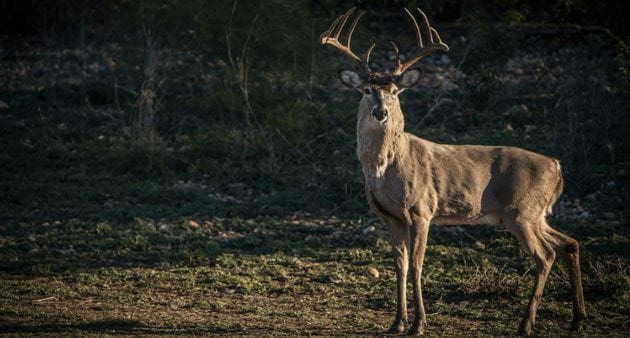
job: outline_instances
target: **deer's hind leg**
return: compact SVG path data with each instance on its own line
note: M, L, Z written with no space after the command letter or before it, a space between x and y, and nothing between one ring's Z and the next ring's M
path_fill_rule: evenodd
M546 231L553 239L555 252L565 261L569 271L571 282L573 301L573 318L571 328L573 330L580 330L583 322L586 318L586 313L581 280L581 275L579 259L579 244L577 240L558 231L547 225Z
M518 335L523 336L529 336L532 332L535 322L537 309L542 297L544 288L556 255L556 251L552 242L549 241L545 231L546 224L542 218L533 221L517 217L511 222L506 222L507 228L518 240L523 249L529 253L535 260L537 271L534 286L527 311L519 327Z

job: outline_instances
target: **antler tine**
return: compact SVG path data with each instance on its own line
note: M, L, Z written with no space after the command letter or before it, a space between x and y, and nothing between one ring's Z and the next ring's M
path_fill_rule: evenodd
M421 48L424 46L422 36L420 32L419 26L413 14L406 8L403 8L411 19L415 29L416 38L419 48Z
M414 56L410 57L404 64L399 61L398 47L394 44L397 54L397 61L396 70L394 71L394 75L399 75L405 72L410 67L424 57L436 51L448 51L449 47L444 43L442 41L437 30L431 27L427 17L423 11L417 8L417 10L422 18L423 27L426 27L427 43L425 46L419 26L413 14L406 8L404 9L411 19L415 30L417 42L417 50Z
M398 46L395 42L390 40L390 44L393 46L396 56L396 69L401 66L400 55L400 51Z
M438 32L432 27L430 27L430 31L432 35L432 40L434 37L437 38L438 43L443 51L448 51L449 49L448 45L442 42L441 38Z
M416 9L420 15L425 28L426 28L426 32L428 37L429 43L434 43L432 33L432 28L425 13L421 10L418 8L416 8Z
M347 40L346 44L350 50L350 47L352 36L357 25L359 20L365 13L366 12L362 11L354 18L353 22L347 35ZM345 25L345 20L344 22L341 26Z
M365 66L369 71L369 62L370 56L373 50L376 45L376 44L374 41L371 46L369 48L366 54L365 61Z
M354 12L355 8L354 7L350 9L342 16L341 15L341 20L337 28L337 31L334 38L337 39L338 39L350 15Z
M343 18L343 14L342 16L337 17L333 22L329 28L320 35L320 40L322 41L327 38L329 38L332 32L336 27L337 23Z
M369 68L367 64L369 59L369 55L374 46L369 49L366 62L364 61L351 50L351 42L353 33L357 25L359 20L365 13L364 11L359 12L353 21L345 37L346 42L345 45L339 40L339 38L349 18L355 10L354 6L344 14L335 19L329 29L320 35L320 42L323 46L327 44L334 47L354 61L356 61L369 70Z
M417 10L420 14L421 15L426 26L428 30L427 32L431 43L435 43L434 38L438 39L437 40L437 45L439 45L439 50L445 51L445 52L449 50L448 46L442 42L441 38L437 30L430 26L428 19L426 15L423 11L418 8L417 9Z

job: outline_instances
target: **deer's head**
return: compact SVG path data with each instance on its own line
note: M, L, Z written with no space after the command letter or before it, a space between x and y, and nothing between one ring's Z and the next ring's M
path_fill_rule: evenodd
M328 30L320 36L320 44L333 46L357 64L360 70L339 70L339 77L342 83L346 86L357 90L363 94L360 112L371 115L362 118L372 119L377 125L385 126L390 118L402 121L402 115L398 95L408 88L414 87L420 79L421 73L420 69L411 67L421 59L435 51L448 51L448 46L443 43L437 31L431 27L425 13L417 9L422 21L423 30L421 30L415 17L409 10L405 9L414 26L417 40L417 49L405 62L401 62L398 45L394 42L390 41L396 53L396 63L393 71L378 72L370 69L369 62L370 56L376 44L372 44L365 54L364 58L359 57L352 51L350 46L353 33L359 20L366 12L361 12L355 17L345 37L345 45L339 39L346 23L354 11L354 7L335 20ZM428 40L425 45L422 32Z

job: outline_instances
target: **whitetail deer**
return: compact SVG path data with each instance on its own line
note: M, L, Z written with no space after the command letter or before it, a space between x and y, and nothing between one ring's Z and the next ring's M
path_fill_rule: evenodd
M397 282L397 312L389 333L402 333L407 318L406 283L408 270L411 274L414 300L415 318L409 332L410 336L424 334L426 320L421 289L421 275L427 240L429 224L503 224L518 240L523 249L533 256L537 269L534 288L527 311L518 330L519 335L531 335L544 287L556 255L560 255L568 265L571 279L573 302L573 320L571 328L577 331L586 317L581 281L578 241L550 227L545 218L563 190L563 180L559 160L518 148L501 146L459 145L437 144L404 131L404 119L398 96L403 91L416 85L421 75L420 69L410 67L425 56L435 51L448 51L448 46L443 43L437 31L431 27L425 14L418 8L422 29L411 12L405 9L415 28L418 49L405 62L401 62L399 49L395 42L391 42L397 55L395 69L389 72L373 72L369 66L369 58L375 44L371 45L363 59L357 56L350 47L352 35L363 12L355 17L345 37L345 44L339 39L346 23L354 11L354 7L336 19L328 30L320 36L321 44L333 46L361 66L359 71L341 70L338 75L344 85L364 94L359 104L357 128L357 155L361 163L365 181L366 195L370 208L387 224L393 249Z

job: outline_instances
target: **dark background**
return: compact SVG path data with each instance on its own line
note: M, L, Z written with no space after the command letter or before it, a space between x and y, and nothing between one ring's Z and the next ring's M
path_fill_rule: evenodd
M5 202L22 210L31 193L16 187L11 173L18 171L26 178L50 167L73 170L68 161L86 166L85 180L90 181L94 172L149 181L202 181L211 189L253 204L257 207L208 203L211 213L282 213L294 210L364 212L362 180L354 155L354 114L358 97L340 93L335 76L337 69L350 66L336 52L318 45L318 36L334 18L351 4L334 1L274 1L13 1L1 3L0 38L3 69L1 99L10 105L6 127ZM398 40L406 51L412 47L413 32L407 18L402 16L401 6L424 8L452 50L446 56L436 55L426 61L426 81L417 92L403 96L408 130L438 142L516 145L561 158L566 173L568 194L579 198L595 192L611 181L619 180L618 188L627 182L627 49L626 1L484 1L355 1L356 7L369 11L356 32L353 47L361 53L372 39L380 43L375 53L377 69L389 67L387 39ZM34 135L27 140L42 143L25 153L10 145L23 137L8 121L21 125ZM502 83L511 70L516 70L518 88L511 90ZM122 199L129 197L124 188L117 192ZM64 145L69 141L80 148L71 150ZM32 118L44 115L46 121L33 122ZM60 182L53 176L45 184ZM100 144L86 142L100 137Z
M384 332L393 317L395 278L386 229L366 206L361 169L355 155L358 94L340 85L336 71L353 66L336 51L319 45L319 35L352 4L368 11L354 34L352 48L359 54L374 40L373 69L386 70L395 59L387 40L397 40L405 52L413 51L414 33L400 6L422 8L451 50L447 53L436 53L419 62L424 74L417 87L400 95L407 131L438 143L518 146L561 159L566 186L549 224L580 241L583 282L589 320L585 336L626 335L630 316L630 243L627 224L630 153L628 2L577 0L521 1L308 1L304 0L230 1L40 1L0 1L0 332L60 334L207 334L361 336ZM449 336L514 334L532 291L534 264L505 229L480 225L431 227L422 281L431 333ZM552 272L538 316L536 332L546 336L565 335L571 314L568 272L560 263Z

